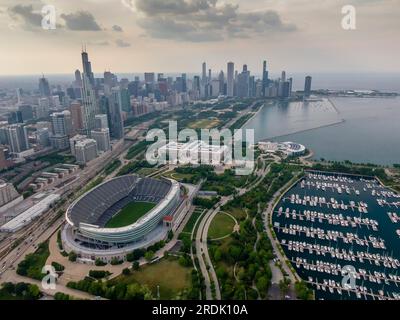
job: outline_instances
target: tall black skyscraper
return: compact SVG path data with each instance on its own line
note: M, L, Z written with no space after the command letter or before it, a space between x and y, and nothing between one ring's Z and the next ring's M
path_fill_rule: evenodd
M91 62L89 61L88 54L85 49L85 51L82 51L81 55L82 57L83 72L89 80L89 81L93 88L95 86L94 75L92 71Z
M84 111L83 123L84 125L84 132L89 135L94 128L95 124L95 115L98 114L98 107L96 93L94 89L94 78L92 70L90 61L89 61L87 52L83 50L82 55L82 64L83 68L82 79L82 87L81 91L82 103Z
M312 77L310 76L306 76L305 79L304 96L305 97L309 97L311 95L311 91Z
M263 63L262 83L262 95L265 96L266 96L266 90L268 87L269 83L267 67L267 61L264 60Z

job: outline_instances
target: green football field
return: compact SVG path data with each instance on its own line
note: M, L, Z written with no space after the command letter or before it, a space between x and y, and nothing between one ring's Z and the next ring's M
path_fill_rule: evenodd
M105 226L107 228L117 228L127 226L134 223L153 208L156 204L148 202L132 202L126 206L113 217L109 220Z

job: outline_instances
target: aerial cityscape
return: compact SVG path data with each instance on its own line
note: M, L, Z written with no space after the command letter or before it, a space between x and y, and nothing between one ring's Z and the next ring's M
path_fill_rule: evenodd
M229 301L302 300L400 300L400 125L400 61L390 53L400 49L392 37L400 25L398 19L374 20L376 25L367 27L364 23L374 13L400 13L395 0L350 4L337 0L318 8L310 0L290 1L147 0L83 2L75 9L63 0L37 4L0 0L1 30L11 49L1 48L0 71L0 300L178 300L202 302L222 300L230 306L229 314L249 314L245 304L229 305ZM153 314L188 315L189 309L176 314L161 304L154 304ZM381 32L380 47L367 42L372 29ZM305 4L322 14L306 22ZM354 53L353 49L360 46L369 53ZM325 19L326 25L316 34L317 25ZM337 52L337 56L325 53L324 46ZM103 17L112 10L119 18ZM336 10L333 18L323 10ZM331 37L329 45L320 38Z

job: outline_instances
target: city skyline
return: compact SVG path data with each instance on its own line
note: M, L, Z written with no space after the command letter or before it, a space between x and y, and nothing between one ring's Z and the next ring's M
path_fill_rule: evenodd
M95 74L109 69L116 73L135 72L140 73L148 71L171 73L178 72L199 73L199 63L206 61L208 67L219 72L228 61L234 61L236 65L247 64L250 70L259 70L261 61L266 57L271 61L270 70L276 73L285 68L294 72L399 72L400 64L395 54L400 50L398 42L394 41L400 23L397 19L400 7L398 0L370 1L352 1L356 9L357 30L344 30L341 26L341 9L347 1L324 1L316 4L309 0L291 1L244 0L228 1L213 0L206 1L184 0L158 1L126 0L118 1L102 0L100 5L91 0L81 1L79 8L64 0L56 0L46 3L39 1L18 1L0 0L0 29L4 38L1 44L0 75L67 74L81 65L75 51L85 43L96 63ZM41 28L41 8L46 4L55 5L57 30L45 30Z

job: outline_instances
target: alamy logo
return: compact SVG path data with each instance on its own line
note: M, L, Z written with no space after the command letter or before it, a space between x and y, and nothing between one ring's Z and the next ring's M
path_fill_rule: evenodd
M342 7L341 12L344 15L341 22L341 25L344 30L355 30L356 28L356 10L354 6L350 5L347 5Z
M56 288L56 284L57 274L54 267L50 265L45 265L42 269L42 273L47 275L42 278L41 285L44 290L55 290Z
M41 11L42 15L41 25L44 30L52 30L56 29L56 10L55 6L51 5L46 5L44 6L43 6Z
M341 270L343 278L342 279L342 287L346 289L350 289L355 290L356 288L356 271L354 267L350 265L346 265Z

